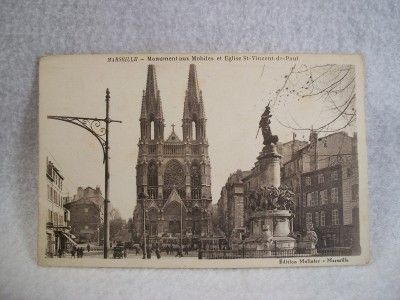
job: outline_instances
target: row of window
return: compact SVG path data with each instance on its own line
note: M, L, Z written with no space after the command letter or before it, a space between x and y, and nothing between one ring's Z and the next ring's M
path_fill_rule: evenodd
M327 178L326 177L327 174L321 173L317 175L318 183L319 184L324 184ZM331 181L336 181L339 179L338 172L339 171L335 170L330 173L330 177ZM312 180L311 176L306 176L305 179L305 185L307 186L311 186L312 182Z
M57 192L52 186L48 185L47 188L47 199L52 202L60 206L63 206L64 204L64 200L60 193Z
M306 222L307 224L312 223L314 226L319 227L323 227L327 225L328 225L326 221L326 213L325 211L321 211L319 212L315 212L313 217L313 213L309 212L310 213L306 213ZM340 223L339 215L339 211L335 208L332 212L331 225L339 225Z
M47 168L47 175L53 179L55 184L61 189L62 189L62 186L63 180L57 173L54 168L54 165L52 163L48 163Z
M50 210L48 210L48 213L47 222L49 222L53 223L54 226L64 226L64 216L63 214L59 214Z
M320 192L316 191L304 194L303 202L303 206L306 207L312 207L320 205L327 205L329 200L331 204L332 203L338 203L339 198L338 195L338 187L334 187L330 189L330 197L328 197L328 189L322 190Z

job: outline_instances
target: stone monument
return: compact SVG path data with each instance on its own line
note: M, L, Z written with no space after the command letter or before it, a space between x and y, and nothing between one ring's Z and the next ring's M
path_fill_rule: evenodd
M280 177L280 161L282 156L278 153L276 145L278 141L278 136L272 134L270 126L271 120L270 107L268 105L262 115L259 124L263 137L263 148L257 159L254 175L257 179L258 184L258 188L252 191L247 195L248 207L248 218L251 225L249 239L250 245L254 240L258 247L257 241L266 241L263 245L263 249L274 250L293 250L296 244L296 240L292 237L292 230L291 221L294 216L292 212L294 207L294 203L292 199L294 195L287 187L281 186ZM254 248L254 246L249 247Z

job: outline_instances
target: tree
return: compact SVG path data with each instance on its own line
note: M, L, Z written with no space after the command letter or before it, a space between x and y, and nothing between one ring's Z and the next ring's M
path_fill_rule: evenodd
M110 228L110 241L115 241L123 228L125 224L125 222L121 217L120 213L116 208L112 208L110 212L110 220L109 224Z
M315 132L337 132L353 125L356 117L355 104L356 95L355 90L355 69L354 65L346 65L326 64L328 65L307 66L309 65L292 66L286 75L283 76L283 84L275 93L271 101L271 105L274 110L282 108L287 119L277 117L278 113L273 115L281 125L294 131L304 130L308 132L312 127ZM300 117L294 115L300 111Z

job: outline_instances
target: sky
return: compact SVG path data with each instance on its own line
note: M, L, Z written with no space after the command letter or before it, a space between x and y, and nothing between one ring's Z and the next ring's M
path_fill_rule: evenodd
M39 106L39 154L41 162L45 161L47 155L55 163L65 178L63 190L65 194L74 195L78 186L99 186L104 193L104 166L102 162L102 153L99 143L90 133L79 127L68 123L46 119L47 115L81 116L102 118L105 114L105 91L108 87L111 93L110 108L110 117L123 123L111 123L110 134L110 203L119 210L123 218L131 217L136 201L135 169L140 132L139 123L142 93L145 88L148 61L146 54L140 62L107 62L107 58L115 56L90 55L92 56L67 56L51 57L41 60L39 82L40 101ZM246 170L251 169L262 146L262 137L260 133L256 139L259 119L266 105L280 87L294 62L288 61L271 62L259 61L249 63L220 61L196 62L199 85L202 91L207 120L207 133L212 171L211 176L213 204L218 201L221 189L230 174L239 169ZM181 123L184 99L190 62L157 62L151 62L156 66L157 81L161 96L166 127L165 138L170 135L172 122L176 125L175 131L182 138ZM272 112L282 120L288 120L288 110L290 110L290 118L295 118L300 125L309 128L330 118L329 113L323 114L323 107L306 103L289 108L283 105L275 107ZM285 142L292 139L292 131L272 119L271 130L279 136L280 141ZM301 56L299 63L317 63L313 58ZM309 132L297 132L297 138L307 140Z

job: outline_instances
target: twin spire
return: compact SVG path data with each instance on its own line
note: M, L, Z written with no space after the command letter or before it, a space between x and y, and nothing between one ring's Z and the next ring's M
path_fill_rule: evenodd
M191 64L189 70L188 82L188 86L186 92L184 107L184 111L183 118L186 119L201 118L205 118L204 107L201 90L199 88L197 77L196 66L193 64Z
M156 70L154 65L148 65L146 88L143 92L140 122L141 120L142 139L150 137L152 134L152 126L154 126L154 135L151 139L163 139L163 128L165 127L163 115L162 104L157 84ZM184 138L194 139L192 132L192 126L196 126L196 137L198 137L198 132L202 138L203 137L206 129L198 128L197 124L205 126L205 115L201 89L199 89L196 68L195 64L191 64L189 68L188 84L185 96L183 114L183 136ZM191 124L195 121L195 125ZM153 125L150 124L154 121Z
M146 87L146 90L143 91L142 103L141 114L141 118L163 119L162 102L161 104L160 92L157 86L157 81L155 67L154 65L149 65L148 68Z

